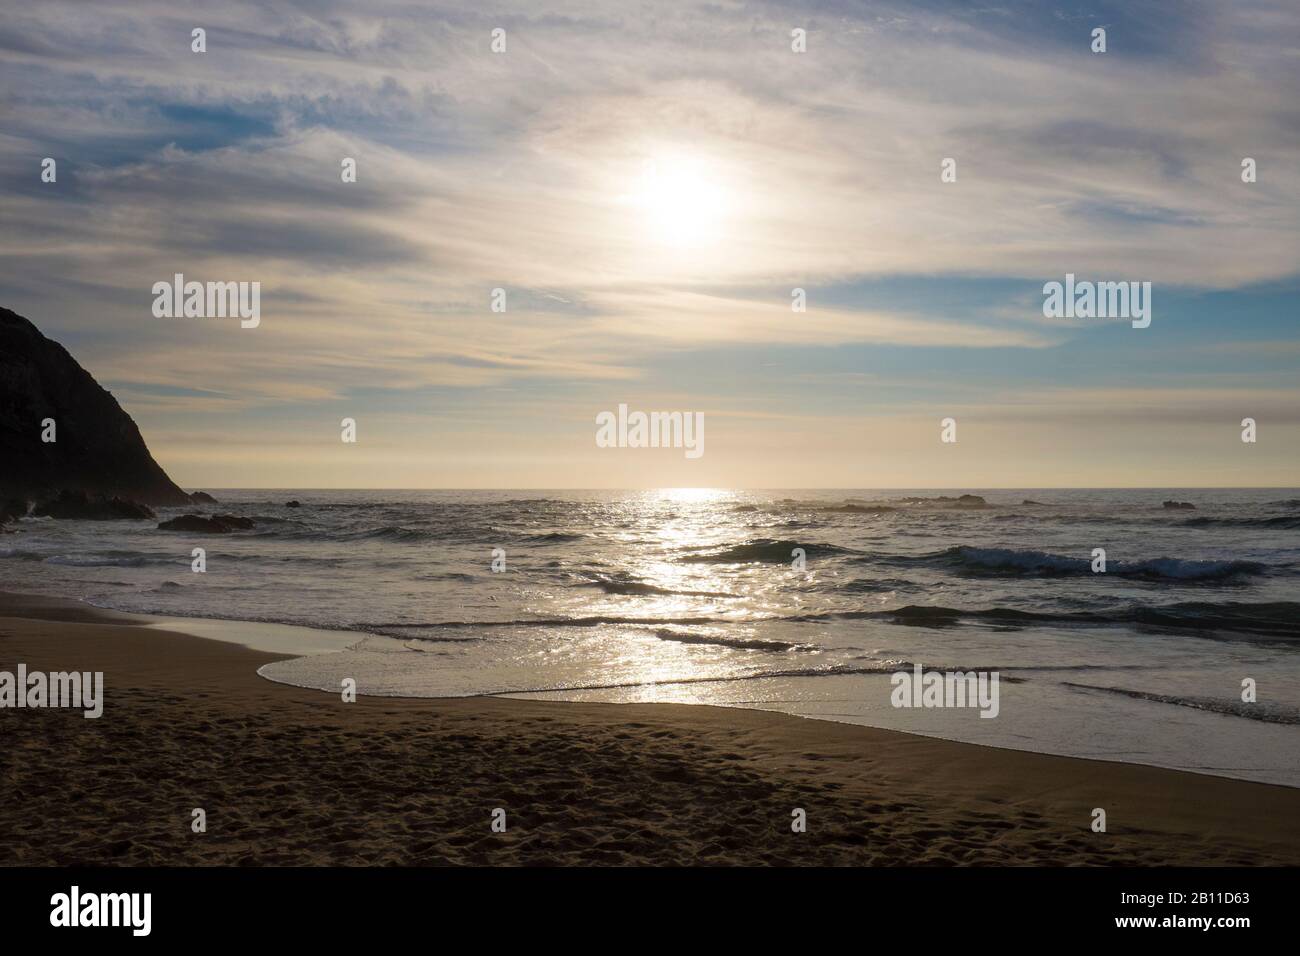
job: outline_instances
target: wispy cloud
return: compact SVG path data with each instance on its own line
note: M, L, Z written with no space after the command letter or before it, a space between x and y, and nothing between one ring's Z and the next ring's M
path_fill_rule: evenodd
M779 4L716 2L677 5L670 17L636 3L345 4L107 2L50 2L8 14L0 30L2 103L0 298L70 345L103 380L121 382L132 407L167 436L180 415L216 438L218 412L290 420L304 407L374 401L374 389L415 400L429 390L462 390L461 401L501 402L500 386L522 389L537 416L572 396L679 381L694 352L789 349L782 364L790 377L826 374L825 388L890 388L941 349L948 372L934 389L965 387L992 399L987 362L1012 384L1062 356L1087 329L1043 317L1033 289L1066 273L1153 281L1160 296L1206 289L1243 297L1268 284L1294 285L1300 254L1299 14L1287 2L1119 4L1053 9L1030 3L818 3L798 14ZM658 243L633 195L648 163L684 156L699 164L725 196L716 242L681 250ZM151 284L179 272L193 278L261 281L264 323L255 333L205 321L152 318ZM896 369L823 369L844 346L890 348ZM1006 283L980 302L931 302L933 290L970 278ZM732 380L727 395L704 389L713 408L743 410L769 385ZM1203 329L1194 348L1247 348ZM1089 30L1107 26L1111 52L1089 53ZM58 159L58 185L39 182L39 160ZM790 53L790 29L808 29L808 53ZM490 311L489 294L500 286L510 297L506 314ZM1242 157L1258 160L1259 182L1240 182ZM957 183L938 182L943 157L957 159ZM341 158L358 160L358 182L340 182ZM490 30L507 29L508 52L490 52ZM206 28L208 53L190 52L192 28ZM791 288L808 291L808 312L790 311ZM880 280L903 282L905 295L879 296ZM792 416L824 406L811 396Z

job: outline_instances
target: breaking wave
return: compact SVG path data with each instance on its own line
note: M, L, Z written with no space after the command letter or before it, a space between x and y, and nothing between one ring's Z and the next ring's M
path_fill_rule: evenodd
M683 556L679 560L692 563L790 563L793 559L795 549L802 549L807 557L812 558L858 553L848 549L824 543L809 543L790 540L756 539L742 544Z
M1171 695L1120 688L1063 682L1063 686L1120 695L1135 699L1181 706L1236 717L1266 722L1293 725L1300 724L1300 709L1281 704L1245 703L1238 700Z
M1093 575L1090 558L1063 556L1041 551L957 546L913 559L899 559L905 563L942 564L966 574L993 574L1039 576ZM1128 578L1185 582L1225 582L1266 573L1270 567L1258 562L1239 560L1203 560L1161 557L1137 561L1110 560L1105 574Z

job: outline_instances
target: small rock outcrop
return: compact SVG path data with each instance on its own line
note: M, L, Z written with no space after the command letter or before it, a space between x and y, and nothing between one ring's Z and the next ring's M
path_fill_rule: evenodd
M23 499L12 498L10 499L0 499L0 526L23 517L28 513L28 502Z
M32 512L33 516L67 520L112 520L151 519L156 516L150 507L123 498L100 495L89 495L84 492L65 489L56 497L37 503Z
M1195 505L1191 503L1168 500L1163 502L1163 508L1173 510L1195 510Z
M296 500L289 500L285 506L289 508L300 508L301 506L300 502Z
M201 491L197 491L190 494L190 498L193 503L200 504L219 504L218 500L208 493Z

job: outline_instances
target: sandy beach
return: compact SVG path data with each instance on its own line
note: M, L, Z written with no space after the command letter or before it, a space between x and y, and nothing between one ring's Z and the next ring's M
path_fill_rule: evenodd
M337 696L279 685L257 677L256 667L276 657L220 641L142 627L139 618L40 598L5 595L0 601L0 669L104 671L104 716L88 721L78 710L0 710L5 747L0 748L0 861L7 865L573 864L1138 865L1297 864L1300 860L1300 790L1143 767L1015 752L761 712L698 706L581 704L491 699L341 701ZM1106 807L1109 833L1090 831L1091 809ZM489 816L497 806L507 810L507 832L492 833ZM807 810L807 833L791 833L791 810ZM206 810L208 832L191 833L191 810Z

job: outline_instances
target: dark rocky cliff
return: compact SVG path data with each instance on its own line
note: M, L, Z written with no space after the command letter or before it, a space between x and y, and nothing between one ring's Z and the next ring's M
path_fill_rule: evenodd
M191 497L174 484L152 457L138 429L111 394L96 382L63 347L44 336L31 322L9 310L0 308L0 498L42 498L66 489L97 495L116 496L151 505L177 505L189 503ZM55 420L57 442L41 442L43 418Z

